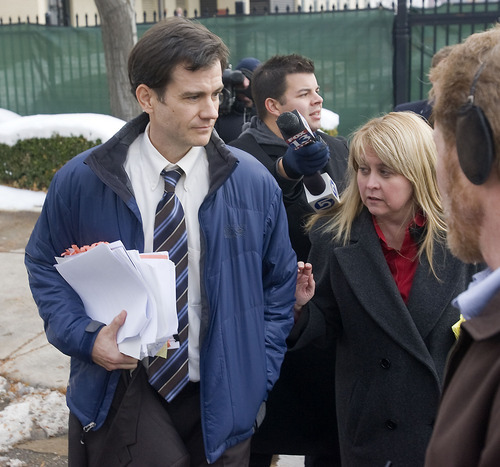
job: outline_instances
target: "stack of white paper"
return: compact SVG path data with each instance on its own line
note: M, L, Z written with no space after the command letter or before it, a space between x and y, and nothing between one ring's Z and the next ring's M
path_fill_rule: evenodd
M145 254L141 254L136 250L125 250L121 240L110 244L102 243L82 253L56 258L56 269L80 296L88 316L97 321L108 324L123 310L127 310L127 318L117 335L118 349L123 353L139 359L149 356L154 356L169 341L169 347L176 346L173 335L177 334L178 323L176 310L175 267L166 252Z

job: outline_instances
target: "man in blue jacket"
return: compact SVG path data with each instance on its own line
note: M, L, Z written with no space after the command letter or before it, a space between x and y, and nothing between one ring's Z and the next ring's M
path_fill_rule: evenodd
M250 439L264 411L267 396L278 376L285 349L285 340L291 328L297 265L289 240L287 222L280 189L265 167L244 151L227 148L213 131L229 51L222 41L203 26L180 17L173 17L150 28L130 53L128 69L132 89L143 111L106 143L76 156L54 176L41 214L25 251L31 290L45 324L47 340L72 359L66 400L70 409L69 434L69 463L73 466L197 466L206 465L243 466L248 464ZM103 241L121 240L126 248L147 252L153 251L155 212L164 190L162 170L182 169L175 191L185 213L188 254L189 382L168 402L148 383L147 363L119 353L115 336L127 318L127 310L120 311L109 325L90 320L79 297L54 268L54 259L73 244L81 246Z

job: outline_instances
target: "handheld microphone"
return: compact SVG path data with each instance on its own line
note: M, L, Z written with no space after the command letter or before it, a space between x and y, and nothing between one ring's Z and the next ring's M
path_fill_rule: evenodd
M307 200L310 206L316 211L327 209L339 201L338 191L335 183L327 173L320 173L319 171L314 174L302 177ZM289 146L295 150L318 141L313 133L304 117L296 109L291 112L285 112L280 115L276 121L277 125L281 132L284 139Z

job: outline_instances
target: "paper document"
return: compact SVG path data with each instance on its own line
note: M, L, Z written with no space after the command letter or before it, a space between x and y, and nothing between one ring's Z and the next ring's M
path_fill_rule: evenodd
M97 321L108 324L123 310L127 310L127 318L117 335L117 343L121 352L139 359L156 354L168 340L173 345L172 335L177 334L178 323L176 310L175 267L165 252L142 255L136 250L126 250L120 240L110 244L102 243L82 253L56 258L55 268L80 296L88 316Z

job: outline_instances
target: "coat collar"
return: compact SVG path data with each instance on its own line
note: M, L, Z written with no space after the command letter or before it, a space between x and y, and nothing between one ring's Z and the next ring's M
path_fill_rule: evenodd
M91 151L85 162L101 180L120 196L128 205L133 197L132 187L124 168L124 164L127 156L128 148L139 135L144 132L149 121L148 113L143 113L126 124L109 140ZM210 184L210 192L215 191L234 169L238 161L214 131L209 142L205 147L208 156Z

